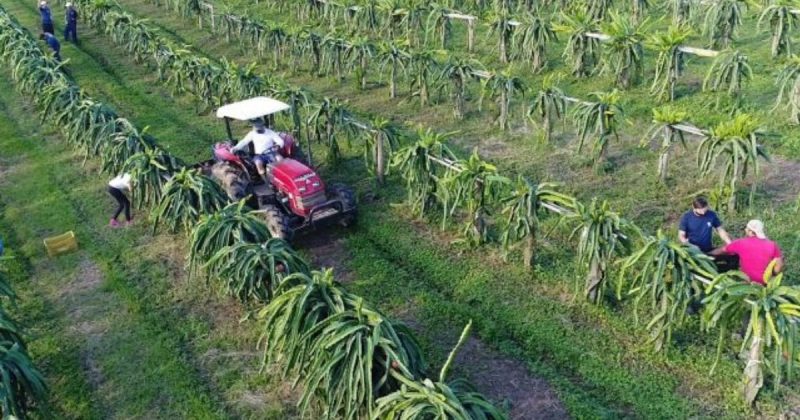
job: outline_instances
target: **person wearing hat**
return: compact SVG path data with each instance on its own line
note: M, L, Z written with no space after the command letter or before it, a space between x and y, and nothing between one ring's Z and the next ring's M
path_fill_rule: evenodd
M42 32L51 34L55 33L52 20L51 11L45 0L41 0L39 4L39 10L41 18Z
M66 24L64 32L64 37L67 42L71 39L73 43L77 44L77 27L78 13L75 9L73 3L67 1L66 6L66 14L65 18L66 20Z
M254 160L259 174L266 184L270 184L266 174L266 164L272 163L280 160L283 158L277 153L277 149L284 146L284 140L275 132L265 127L264 123L260 120L253 121L253 129L239 142L231 149L232 153L242 150L252 142L254 150Z
M753 219L748 222L745 229L746 237L732 241L729 245L713 250L710 255L737 255L739 259L740 270L747 275L752 282L764 285L766 271L772 262L775 261L773 272L768 274L776 274L782 271L784 264L781 250L776 242L769 240L765 234L763 221Z
M60 44L55 36L48 32L44 32L40 34L40 39L45 41L48 46L53 50L55 60L59 62L61 61L60 50Z

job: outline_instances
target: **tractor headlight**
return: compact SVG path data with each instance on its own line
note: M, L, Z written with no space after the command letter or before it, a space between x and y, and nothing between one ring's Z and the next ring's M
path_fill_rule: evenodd
M317 181L316 181L312 183L312 186L315 187L319 187L320 185L321 184Z

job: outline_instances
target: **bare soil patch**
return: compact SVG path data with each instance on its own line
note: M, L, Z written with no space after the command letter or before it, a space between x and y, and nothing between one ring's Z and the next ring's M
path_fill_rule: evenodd
M762 176L761 187L769 196L770 201L776 205L781 205L796 200L800 191L800 162L785 159L778 157L772 157L772 164L764 165L764 172Z
M0 185L3 185L9 182L9 176L13 175L18 169L18 166L15 165L13 160L4 158L0 158Z
M470 337L459 350L456 356L453 367L457 374L450 374L450 379L459 376L465 377L480 392L494 401L510 404L510 418L517 420L546 419L561 419L570 418L568 413L548 382L532 374L528 368L520 361L504 355L498 351L491 348L478 338ZM448 353L459 339L458 331L451 329L434 344ZM413 309L409 308L400 315L402 322L413 331L420 332L424 327L413 314Z
M341 237L342 233L335 230L329 231L320 230L322 231L313 232L297 240L296 244L298 248L303 249L310 255L312 266L324 268L332 268L334 272L334 278L339 282L345 284L352 281L354 277L354 273L345 264L351 257L344 244L344 239Z
M551 387L545 380L534 376L522 362L503 355L497 351L490 348L481 340L471 337L464 344L456 356L455 364L469 379L479 391L496 401L508 401L511 405L510 415L512 419L561 419L570 417Z

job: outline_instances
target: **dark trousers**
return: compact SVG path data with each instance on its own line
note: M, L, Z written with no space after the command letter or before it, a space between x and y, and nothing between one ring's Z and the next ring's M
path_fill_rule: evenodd
M74 44L78 42L77 37L77 24L76 22L74 23L67 23L65 28L64 31L64 38L67 42L71 40Z
M116 188L109 186L108 191L111 196L118 202L118 206L111 219L116 219L120 214L124 210L127 222L131 220L130 211L130 202L124 193L120 190Z
M723 254L718 256L712 256L715 265L719 273L724 273L730 271L739 269L739 259L738 255L733 255ZM701 291L695 299L694 298L687 308L687 313L691 315L697 314L701 311L703 306L701 302L705 296L705 293Z
M718 272L722 273L739 269L739 255L732 255L725 254L721 255L712 257L717 268Z
M54 35L54 27L52 22L47 23L43 22L42 23L42 31L46 33L51 33L49 34Z

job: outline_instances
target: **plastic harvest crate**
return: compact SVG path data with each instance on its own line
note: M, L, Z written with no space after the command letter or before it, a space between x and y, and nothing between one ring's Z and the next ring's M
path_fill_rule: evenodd
M52 257L78 249L76 237L73 231L68 231L66 233L44 239L44 244L48 254L48 256Z

